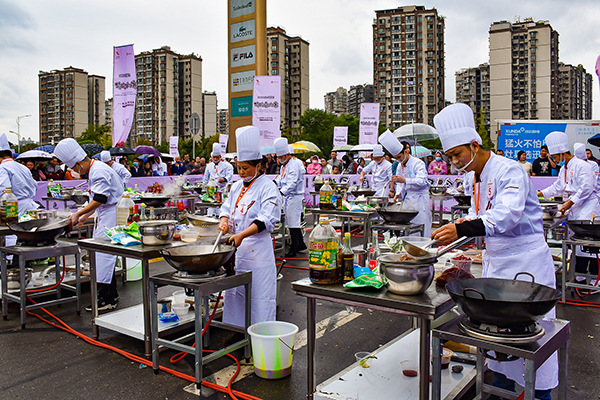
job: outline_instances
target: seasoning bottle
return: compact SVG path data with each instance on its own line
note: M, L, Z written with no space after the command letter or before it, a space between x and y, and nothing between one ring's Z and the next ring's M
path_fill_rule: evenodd
M343 241L343 236L341 230L336 230L337 240L338 240L337 255L337 278L338 282L341 282L343 277L343 263L342 259Z
M145 205L146 204L142 203L140 205L140 221L147 221L146 211L145 209Z
M153 205L152 207L151 205L148 219L149 221L153 221L157 219L156 216Z
M346 232L344 238L342 253L343 277L343 281L346 282L352 281L354 279L353 275L354 275L353 269L354 263L354 254L351 248L350 242L351 234L348 232Z
M134 213L132 218L133 222L139 222L140 220L139 206L137 203L134 208Z
M13 193L11 187L6 187L4 193L0 199L0 222L4 224L13 224L18 222L18 201L17 197Z
M372 239L368 255L369 267L374 274L378 274L382 271L380 271L377 259L381 254L381 251L378 244L378 233L374 231L372 233Z
M337 267L337 257L338 239L335 230L329 223L327 215L320 215L319 223L314 229L309 238L309 275L311 282L318 284L334 284L338 282Z

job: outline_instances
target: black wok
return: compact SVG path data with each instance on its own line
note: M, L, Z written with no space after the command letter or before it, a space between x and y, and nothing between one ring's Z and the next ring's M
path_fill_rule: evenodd
M168 263L177 270L187 272L191 274L200 274L215 270L224 265L232 257L236 250L234 246L222 244L219 244L213 254L213 243L209 244L198 244L187 246L178 246L160 250L161 254Z
M366 196L364 197L368 197L375 196L373 195L377 192L375 190L369 189L359 189L357 190L353 190L351 193L353 196L358 197L362 195Z
M381 217L388 223L399 224L408 224L413 218L417 216L418 211L410 210L404 210L397 206L387 207L379 208L376 210Z
M463 206L469 206L471 203L471 196L461 195L455 195L454 198L458 203L458 205Z
M553 308L562 295L560 291L547 286L535 283L532 274L522 272L517 274L513 280L492 278L478 278L453 281L447 284L446 288L451 297L460 307L464 313L474 321L495 325L501 328L520 327L529 325L541 318ZM526 274L532 278L532 282L516 280L517 275Z
M52 242L58 237L68 230L69 222L67 218L53 218L51 219L44 219L32 220L9 225L9 229L22 241L33 243Z
M156 207L163 207L168 200L169 200L169 196L141 196L140 198L134 199L132 200L136 203L143 203L147 206Z
M577 236L581 237L585 237L595 239L600 239L600 221L582 220L567 220L566 222L568 226Z

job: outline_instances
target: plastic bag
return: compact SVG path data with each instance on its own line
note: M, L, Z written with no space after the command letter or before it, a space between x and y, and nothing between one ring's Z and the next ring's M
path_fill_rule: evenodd
M129 235L120 228L107 228L105 232L106 234L112 241L127 247L141 244L141 241Z
M362 275L361 275L353 280L344 284L344 287L349 288L354 288L371 287L379 289L387 284L387 279L385 276L378 274L367 273Z

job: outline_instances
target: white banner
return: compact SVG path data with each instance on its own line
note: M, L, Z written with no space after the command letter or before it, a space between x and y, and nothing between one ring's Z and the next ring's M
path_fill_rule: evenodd
M220 134L219 137L219 142L221 146L221 154L224 156L227 152L228 139L228 135L224 134Z
M348 127L344 127L336 126L335 128L334 126L333 141L333 146L334 148L340 146L347 145L348 139ZM347 152L338 152L337 154L337 158L341 159L346 153Z
M244 21L242 22L231 24L230 32L231 31L230 43L233 43L246 40L255 39L255 19Z
M133 45L113 47L113 92L112 121L113 147L124 146L131 129L136 104L137 84L136 68Z
M361 107L359 129L359 144L377 144L378 140L378 132L380 113L379 103L362 103Z
M173 158L178 157L179 157L178 144L178 140L179 140L178 136L171 136L169 139L169 145L170 143L169 149L169 153Z
M281 101L281 76L256 76L254 80L252 118L252 125L258 127L260 131L260 146L273 146L273 141L277 138L281 137L280 125Z

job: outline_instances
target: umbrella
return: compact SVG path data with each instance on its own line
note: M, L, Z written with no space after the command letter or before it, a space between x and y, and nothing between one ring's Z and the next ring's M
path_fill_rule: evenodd
M38 150L30 150L20 154L16 159L31 159L40 160L40 161L52 159L54 157L49 153L44 151Z
M293 143L291 145L293 150L295 154L300 153L307 152L311 152L307 146L303 144Z
M350 151L356 146L352 145L340 145L342 146L338 146L332 149L332 151L341 152L346 151Z
M261 150L261 155L265 156L264 155L276 153L276 151L274 147L272 146L263 146L259 149Z
M41 145L43 146L39 146L33 150L37 150L42 151L49 153L53 153L55 148L55 146L51 145Z
M393 132L395 136L399 139L411 138L414 140L429 140L437 138L438 134L436 129L426 124L418 123L413 123L404 125Z
M600 134L596 134L588 139L588 143L589 143L595 146L600 147Z
M161 159L161 161L165 161L165 162L174 160L174 157L169 154L165 153L158 153L158 157L162 158ZM150 153L149 158L153 158L157 156L156 155Z
M91 154L99 153L105 150L106 149L102 146L98 144L92 143L86 143L81 145L82 149L88 154L93 153Z
M418 158L425 157L431 155L431 151L424 147L419 145L420 146L412 146L411 149L411 155Z
M237 157L237 152L234 152L230 153L226 153L224 157L227 159L232 159L236 157Z
M319 147L312 142L303 140L301 141L299 141L292 144L292 146L297 145L301 145L305 146L308 150L310 152L320 152L321 150Z
M354 146L349 150L352 151L372 151L374 146L374 144L360 144L355 146Z
M142 145L140 146L134 147L133 150L138 154L145 154L157 156L161 156L161 153L155 148L151 146L148 146Z
M93 155L89 158L95 159L93 158L95 158L99 160L101 159L101 153L98 153Z
M117 146L119 147L114 147L110 149L110 154L113 156L124 156L136 154L137 153L128 147L124 146Z

